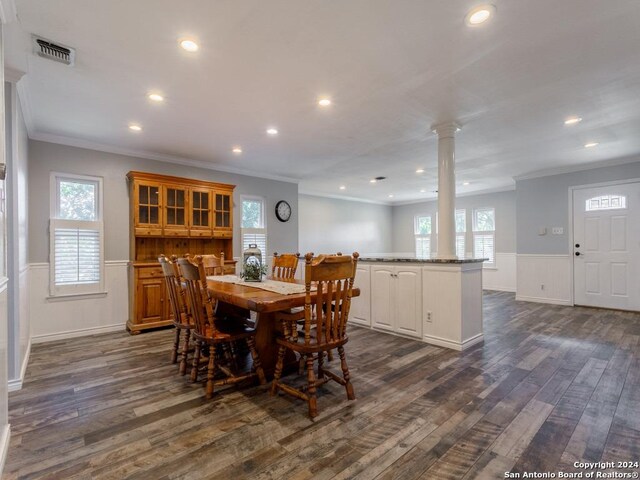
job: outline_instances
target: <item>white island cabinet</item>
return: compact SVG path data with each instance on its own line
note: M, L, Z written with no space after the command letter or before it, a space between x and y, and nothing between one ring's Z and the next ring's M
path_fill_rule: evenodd
M482 315L482 259L457 260L380 258L360 258L355 283L361 290L361 295L352 300L350 322L382 331L421 339L428 343L461 351L483 340Z

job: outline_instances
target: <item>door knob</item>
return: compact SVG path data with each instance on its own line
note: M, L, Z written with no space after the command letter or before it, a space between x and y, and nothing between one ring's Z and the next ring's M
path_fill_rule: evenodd
M580 252L575 252L576 257L577 256L580 256L581 255Z
M580 246L580 244L576 243L575 246L577 248L581 247Z

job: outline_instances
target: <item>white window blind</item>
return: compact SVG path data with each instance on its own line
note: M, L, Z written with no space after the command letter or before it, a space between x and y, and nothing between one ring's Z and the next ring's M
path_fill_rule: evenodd
M101 178L51 173L50 261L50 292L51 296L100 293L104 290L102 200L102 182Z
M432 232L431 217L430 215L419 215L414 218L415 251L416 257L419 258L429 258L431 254L431 236Z
M431 251L430 238L425 236L416 236L415 240L416 244L416 258L429 258Z
M55 285L85 284L98 283L100 279L100 256L101 232L98 226L92 229L84 228L70 228L58 224L68 222L54 220L52 224L54 240L54 279Z
M456 236L456 255L460 258L464 258L465 256L465 234L459 234L457 235Z
M487 258L489 259L487 263L493 264L495 260L494 259L494 233L486 234L474 233L474 257L479 258Z
M248 249L250 244L256 244L262 253L263 262L265 262L268 256L267 243L267 234L266 229L248 229L241 229L242 243L242 251Z

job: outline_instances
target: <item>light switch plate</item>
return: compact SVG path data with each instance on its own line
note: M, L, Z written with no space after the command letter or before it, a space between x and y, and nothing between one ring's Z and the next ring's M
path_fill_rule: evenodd
M547 230L546 227L540 227L538 233L538 235L542 236L547 234Z

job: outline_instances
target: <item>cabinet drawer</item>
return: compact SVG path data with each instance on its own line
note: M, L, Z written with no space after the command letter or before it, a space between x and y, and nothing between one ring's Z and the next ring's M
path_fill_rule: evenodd
M215 230L213 234L213 238L232 238L232 231L228 230Z
M167 237L187 237L190 235L189 234L188 230L184 229L179 229L165 228L164 231L164 236Z
M136 274L137 278L141 279L148 278L162 278L163 276L162 267L140 267L135 269Z
M191 237L206 238L211 238L212 236L212 231L210 230L201 230L191 229L190 232L189 236Z
M136 227L135 230L135 235L138 236L162 236L162 229L160 228L144 227Z

